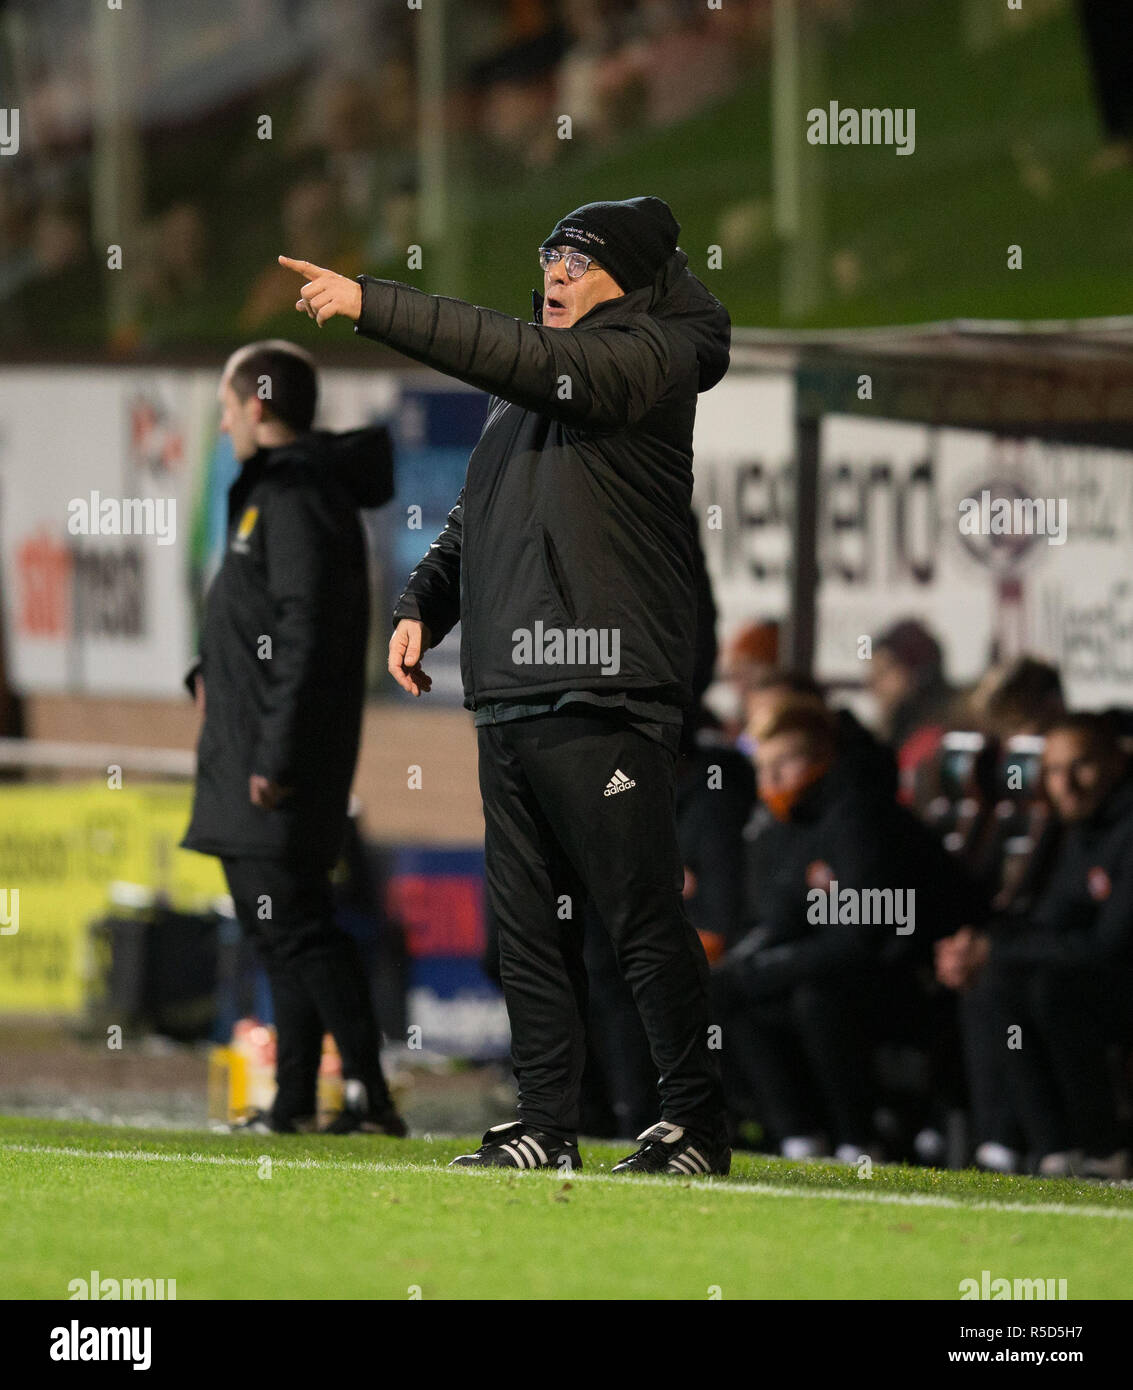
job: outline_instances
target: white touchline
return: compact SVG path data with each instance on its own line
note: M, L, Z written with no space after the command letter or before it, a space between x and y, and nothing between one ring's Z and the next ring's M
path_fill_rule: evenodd
M748 1182L693 1180L676 1183L672 1177L641 1175L627 1176L571 1170L569 1181L607 1182L619 1186L650 1185L679 1190L691 1189L723 1193L790 1198L810 1198L874 1204L931 1207L955 1210L1094 1217L1106 1219L1133 1220L1133 1205L1129 1208L1049 1203L1020 1203L978 1200L968 1201L928 1193L867 1193L837 1189L795 1188ZM179 1162L243 1167L258 1166L259 1157L96 1150L67 1147L0 1143L0 1150L19 1153L138 1162ZM451 1169L445 1165L278 1158L272 1155L273 1167L303 1170L352 1171L372 1173L427 1172L462 1180L493 1170ZM559 1169L535 1169L528 1180L543 1178L563 1180ZM500 1169L513 1177L516 1169Z

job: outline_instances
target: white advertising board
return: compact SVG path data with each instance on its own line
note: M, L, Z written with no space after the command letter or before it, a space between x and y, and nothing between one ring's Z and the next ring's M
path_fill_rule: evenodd
M860 640L903 618L918 618L935 633L945 647L948 675L960 683L976 679L993 659L1029 653L1058 664L1070 703L1083 709L1133 700L1133 453L887 421L831 416L822 425L817 670L825 678L861 679Z

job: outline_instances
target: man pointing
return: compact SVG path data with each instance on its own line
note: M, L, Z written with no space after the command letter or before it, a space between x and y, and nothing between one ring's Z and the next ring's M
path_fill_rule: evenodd
M659 1079L661 1119L614 1172L727 1173L730 1162L721 1091L708 1042L707 961L681 906L683 874L674 823L674 772L683 708L688 703L695 641L691 445L697 393L716 385L727 369L731 323L724 308L689 271L670 207L655 197L586 204L562 219L539 248L545 291L534 295L534 322L365 275L351 280L305 262L279 258L306 278L297 306L322 325L338 314L354 320L357 331L490 394L488 413L460 498L396 604L389 670L415 697L431 688L421 657L460 621L464 697L478 728L488 904L495 919L519 1094L518 1121L495 1127L461 1166L578 1167L577 1128L588 997L581 934L587 899L609 932L645 1027Z

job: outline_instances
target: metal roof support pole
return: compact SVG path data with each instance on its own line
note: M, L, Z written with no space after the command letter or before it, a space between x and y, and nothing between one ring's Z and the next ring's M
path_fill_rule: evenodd
M792 555L789 573L789 618L785 660L793 669L810 672L814 660L817 632L819 473L820 416L796 412L796 443L795 488L792 523Z
M773 0L771 92L774 230L780 241L780 310L783 321L805 321L817 312L824 301L824 149L807 143L807 113L823 94L822 19L799 0Z

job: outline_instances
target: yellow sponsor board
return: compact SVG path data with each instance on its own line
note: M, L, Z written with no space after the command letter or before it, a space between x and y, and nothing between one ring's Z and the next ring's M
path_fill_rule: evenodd
M177 848L189 820L191 793L189 786L156 784L111 790L103 782L52 787L0 786L0 1013L77 1013L82 1007L88 971L87 926L110 911L109 887L115 880L138 884L165 894L174 907L188 911L205 910L214 897L227 891L218 860Z

